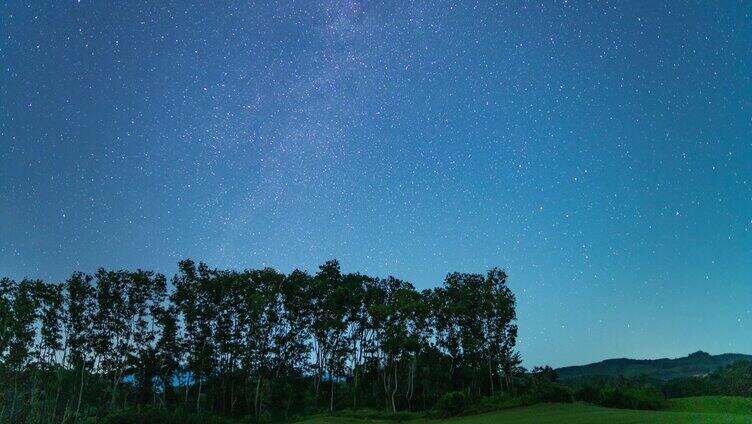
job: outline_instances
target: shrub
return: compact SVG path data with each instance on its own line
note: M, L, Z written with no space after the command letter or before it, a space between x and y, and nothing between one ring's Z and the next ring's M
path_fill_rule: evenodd
M470 406L466 411L469 413L476 414L495 411L523 406L531 405L537 403L536 399L529 395L518 396L514 397L508 394L499 394L481 398L478 402Z
M113 411L98 420L94 421L98 424L227 424L238 423L235 421L212 415L196 414L146 407L134 407Z
M445 394L440 398L437 404L437 408L441 416L445 418L453 416L460 415L465 411L469 404L469 400L467 394L461 391L453 391Z
M605 388L600 391L598 404L608 407L631 409L656 410L664 408L666 404L665 399L662 393L654 388L646 387L642 388L620 387L613 387L611 388Z
M381 410L370 409L364 408L366 409L350 409L339 411L334 413L335 416L367 420L394 421L399 422L417 419L426 417L424 413L406 411L388 412Z
M567 387L557 383L549 382L538 382L532 386L531 397L539 402L571 403L573 400L571 390Z
M670 398L679 397L690 397L714 394L713 386L710 377L688 377L686 378L679 378L668 381L663 386L663 392L665 396Z
M597 387L588 384L576 390L574 394L574 398L579 401L596 404L600 403L600 391Z

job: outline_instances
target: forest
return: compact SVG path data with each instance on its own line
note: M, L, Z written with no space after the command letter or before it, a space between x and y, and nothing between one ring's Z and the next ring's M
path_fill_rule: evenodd
M115 411L143 409L240 418L254 422L285 421L310 413L367 408L391 413L432 410L443 401L444 409L494 395L514 396L530 387L515 346L517 335L515 297L507 284L507 273L497 268L483 274L449 273L439 287L418 291L410 283L394 278L376 278L358 273L343 273L337 260L324 263L314 275L296 269L287 275L270 268L239 271L213 269L184 259L172 280L157 272L100 269L92 275L76 272L63 282L0 279L0 411L0 422L47 423L93 422ZM548 369L537 369L542 376Z

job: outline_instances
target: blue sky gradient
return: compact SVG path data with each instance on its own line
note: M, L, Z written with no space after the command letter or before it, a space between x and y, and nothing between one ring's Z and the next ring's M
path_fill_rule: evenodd
M309 1L272 3L82 2L5 2L0 19L0 274L18 279L26 276L60 282L74 270L93 272L97 267L154 269L171 275L179 259L190 258L228 269L272 266L286 273L296 267L313 271L326 260L338 257L345 270L406 279L419 288L437 286L450 271L481 272L494 266L506 268L519 302L520 349L528 365L570 365L613 357L680 357L696 350L752 353L752 4L740 1L708 2L408 2Z

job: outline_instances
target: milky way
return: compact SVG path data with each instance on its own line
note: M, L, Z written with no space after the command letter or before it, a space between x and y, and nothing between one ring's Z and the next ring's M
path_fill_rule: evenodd
M339 258L345 270L402 277L421 288L437 285L448 271L482 272L493 266L506 267L519 302L520 347L528 365L561 365L618 356L652 357L684 355L694 350L752 352L752 4L741 2L528 2L291 2L282 4L157 2L81 2L11 2L2 7L0 53L0 275L61 280L75 270L91 272L98 267L153 269L172 274L179 259L189 257L220 267L238 268L272 266L286 272L298 267L313 271L327 259Z

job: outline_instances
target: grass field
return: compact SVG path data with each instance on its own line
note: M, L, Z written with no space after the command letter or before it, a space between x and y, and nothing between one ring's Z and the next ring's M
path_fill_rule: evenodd
M599 423L614 424L649 424L653 423L668 424L700 423L704 424L747 423L752 422L752 415L746 415L744 407L749 407L749 402L745 399L733 398L709 397L707 398L689 398L671 402L671 411L644 411L613 409L581 404L544 404L512 409L491 413L436 421L422 420L410 421L410 423L483 424L509 423L514 424L551 424L560 423L593 424ZM344 418L320 417L301 422L307 424L362 424L370 421ZM735 405L734 413L722 412L727 405Z
M716 413L725 413L747 415L752 423L752 398L735 397L727 396L704 396L702 397L694 397L674 399L669 400L670 410L675 411L695 412Z

